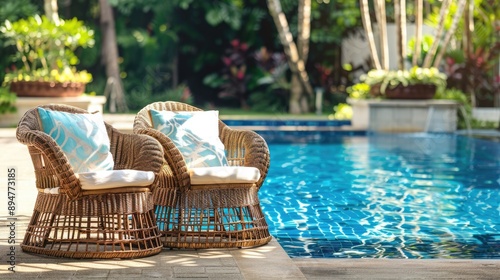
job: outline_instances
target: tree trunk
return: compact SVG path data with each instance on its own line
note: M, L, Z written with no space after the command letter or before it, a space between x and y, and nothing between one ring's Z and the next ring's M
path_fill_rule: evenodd
M377 20L378 24L379 32L379 42L381 54L381 67L385 70L389 70L389 60L387 32L387 25L385 0L376 0L375 3Z
M307 63L309 48L310 32L311 10L311 0L299 0L298 17L298 30L297 47L300 59L305 63Z
M416 27L415 32L415 38L416 36L415 43L415 47L413 55L412 64L414 66L418 66L421 54L422 31L423 23L423 0L415 0L415 11L416 15L415 24Z
M401 48L400 57L400 64L403 66L399 69L404 70L405 68L405 64L407 49L407 28L406 7L406 0L401 0L400 3L401 31L400 29L401 35L401 40L400 44Z
M404 70L404 51L403 49L405 44L404 40L403 23L403 19L406 19L405 15L403 18L404 11L403 13L403 6L404 8L403 2L406 0L395 0L394 3L394 11L396 30L397 57L397 61L398 69L400 70Z
M459 0L457 4L458 8L455 14L454 13L452 24L450 28L447 32L444 40L442 44L441 45L441 49L436 58L433 65L434 67L438 67L440 63L448 45L452 37L452 36L457 28L464 9L466 5L467 0Z
M120 76L118 60L118 49L116 39L114 18L112 9L107 0L99 0L100 8L100 22L102 33L102 48L101 52L102 56L102 63L104 64L107 78L107 82L105 91L105 95L108 96L110 106L109 108L110 112L122 111L126 111L128 110L124 94L122 82Z
M290 85L290 90L289 109L289 113L294 114L300 114L303 112L301 102L301 98L303 90L302 86L299 79L298 75L293 75L291 76Z
M45 14L48 20L53 22L56 26L60 26L60 20L58 14L58 5L57 0L44 0L44 8ZM48 66L47 61L42 55L41 61L42 67L46 69L51 69L52 67L57 68L57 66L55 65L49 65ZM56 49L60 49L64 48L64 46L56 45L55 41L51 41L50 44L52 48ZM28 63L24 62L26 69L31 69L29 68Z
M442 34L443 32L445 19L451 3L451 0L444 0L441 7L440 12L438 27L436 32L435 39L431 47L427 53L425 57L424 62L422 67L424 68L428 68L431 66L434 56L436 55L437 49L440 43Z
M379 70L382 69L378 55L375 42L372 28L371 23L369 11L368 0L360 0L360 4L361 16L363 25L367 38L371 55L371 58L373 65L374 68Z
M473 0L469 0L468 3L465 8L464 15L464 45L464 51L467 56L471 54L473 51L472 38L472 34L474 31L474 23L473 16L474 6L474 2Z
M57 0L44 0L44 8L45 14L49 20L50 20L56 24L57 25L59 25L58 7Z
M299 59L303 61L305 65L307 62L309 50L310 29L311 13L311 0L299 0L298 5L298 23L297 48ZM296 99L298 103L299 110L290 110L291 113L305 113L309 112L309 103L307 99L304 94L304 89L300 81L299 73L293 73L291 83L291 98L290 103L295 103ZM296 106L290 106L291 109Z
M276 26L278 31L280 40L284 48L285 53L287 56L289 65L291 70L293 74L296 74L303 88L312 100L314 94L312 87L309 82L309 77L305 69L305 62L300 58L297 46L293 40L293 37L289 29L289 26L285 16L281 8L281 4L279 0L267 0L268 8ZM309 112L307 111L301 113Z

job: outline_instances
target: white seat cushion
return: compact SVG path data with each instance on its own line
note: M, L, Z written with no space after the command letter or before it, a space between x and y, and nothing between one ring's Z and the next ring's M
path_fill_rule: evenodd
M155 174L150 171L126 170L112 170L108 171L89 172L81 173L76 174L80 181L83 190L96 190L116 188L125 187L141 187L148 186L152 184L155 178Z
M228 166L217 166L215 167L201 167L193 168L189 169L190 176L192 185L211 184L220 184L243 183L254 183L259 180L261 175L259 170L254 167Z

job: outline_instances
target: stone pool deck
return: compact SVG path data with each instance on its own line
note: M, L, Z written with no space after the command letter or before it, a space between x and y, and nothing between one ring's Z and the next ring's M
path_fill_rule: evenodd
M264 246L247 249L179 250L163 250L159 255L131 260L79 260L55 258L23 253L19 246L31 214L36 197L33 168L28 152L25 146L16 141L14 128L0 129L0 148L1 152L0 171L2 197L0 199L0 279L118 279L257 279L261 280L268 279L407 279L500 279L500 260L491 259L483 260L450 260L444 259L422 260L392 259L312 259L290 258L275 240ZM15 228L15 273L9 271L8 254L12 245L8 243L10 233L7 207L6 174L9 167L15 167L17 176ZM120 129L127 130L131 125L132 115L113 116L105 115L105 119Z

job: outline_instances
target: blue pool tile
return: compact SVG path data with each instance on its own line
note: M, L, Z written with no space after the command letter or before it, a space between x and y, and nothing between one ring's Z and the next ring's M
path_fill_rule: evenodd
M337 132L320 134L312 144L307 142L308 134L301 131L296 133L297 140L291 132L289 142L269 142L272 160L270 169L265 183L259 192L265 214L270 222L270 231L291 257L374 258L500 258L500 222L497 212L500 194L500 185L497 181L500 176L500 148L498 143L448 135L373 135L354 137L341 135L331 136Z

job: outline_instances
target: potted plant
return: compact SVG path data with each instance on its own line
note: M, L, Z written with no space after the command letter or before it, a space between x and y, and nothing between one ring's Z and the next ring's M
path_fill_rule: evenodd
M387 71L383 70L372 70L360 78L364 83L370 86L370 94L376 97L378 96L390 99L432 99L438 89L440 91L445 89L447 76L436 68L423 68L415 66L408 70Z
M5 39L7 44L15 46L17 51L12 60L14 64L11 70L4 77L4 86L10 86L10 90L20 96L38 97L43 96L47 97L62 96L77 96L83 94L87 83L91 81L92 77L87 71L77 71L75 66L80 62L74 51L80 47L92 47L94 43L93 30L89 29L80 21L75 18L68 20L61 20L59 24L55 24L46 17L36 15L25 19L21 19L15 22L6 21L4 25L0 27L0 31Z

